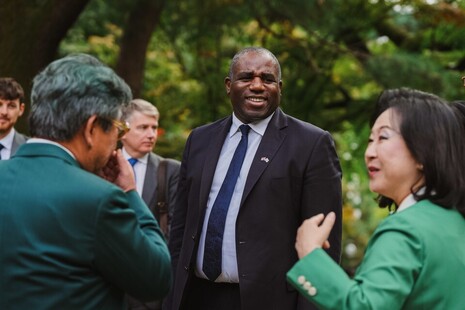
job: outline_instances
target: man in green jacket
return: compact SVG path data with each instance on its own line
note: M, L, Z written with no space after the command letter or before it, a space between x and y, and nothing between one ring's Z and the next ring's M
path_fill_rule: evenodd
M124 292L146 301L163 298L171 286L170 258L163 236L156 221L137 193L132 169L120 152L115 151L117 140L129 130L120 120L122 107L131 100L131 91L124 81L110 69L91 56L81 54L66 57L52 63L34 78L31 100L30 129L32 137L10 160L0 162L0 309L125 309Z

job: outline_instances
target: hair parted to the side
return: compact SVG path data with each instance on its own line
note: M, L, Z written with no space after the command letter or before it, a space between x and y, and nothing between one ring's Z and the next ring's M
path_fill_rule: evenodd
M134 112L139 112L144 115L152 117L154 117L158 120L160 116L160 114L158 110L154 105L147 101L142 99L132 99L128 105L124 107L122 116L122 120L126 121L130 121L130 119Z
M10 77L0 77L0 99L9 100L14 100L19 99L19 102L22 103L24 102L24 91L22 87L14 78Z
M382 93L378 100L376 109L370 123L371 127L381 113L392 107L402 137L414 159L423 166L423 173L425 181L425 192L420 194L412 192L417 200L427 199L445 208L457 208L465 217L465 165L463 159L465 155L463 144L463 127L452 107L443 99L433 94L406 88L386 90ZM388 197L378 196L379 207L390 207L395 204Z
M34 78L31 94L31 110L29 118L30 131L32 136L57 141L68 141L73 138L86 121L93 115L98 116L103 129L108 130L111 126L110 119L118 119L121 114L121 108L132 99L131 91L128 85L111 69L92 56L84 54L75 54L62 58L51 63Z

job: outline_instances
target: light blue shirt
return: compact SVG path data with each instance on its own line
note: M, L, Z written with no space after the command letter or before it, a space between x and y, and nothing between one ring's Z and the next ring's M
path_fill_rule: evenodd
M223 238L222 255L222 273L215 282L226 282L239 283L236 250L236 221L247 177L254 157L268 125L273 115L273 114L265 119L257 122L248 124L251 129L248 136L248 145L246 154L232 197L228 211L225 226L225 230ZM197 256L196 271L196 276L207 279L202 270L206 233L211 210L225 177L234 153L241 139L241 133L238 127L243 124L233 113L232 124L229 133L224 142L216 168L208 200L204 222L200 238Z
M148 162L149 153L148 153L141 157L142 158L137 158L138 161L134 164L133 169L135 177L136 185L136 189L140 196L142 196L143 187L144 185L147 168ZM129 154L123 146L122 151L122 153L126 160L127 160L132 157Z
M8 134L2 139L0 139L0 143L5 147L1 150L0 151L1 157L0 157L2 160L6 160L10 158L11 156L12 146L15 133L15 131L13 127Z

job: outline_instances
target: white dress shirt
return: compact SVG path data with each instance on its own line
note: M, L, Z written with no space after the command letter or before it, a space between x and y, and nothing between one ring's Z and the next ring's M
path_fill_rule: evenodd
M2 139L0 139L0 144L2 144L4 148L1 150L0 151L0 156L2 160L6 160L10 158L11 156L12 147L15 131L13 127L8 134Z
M404 198L404 199L400 204L397 209L395 213L400 212L410 207L416 203L417 203L417 201L414 196L413 194L409 194L408 196ZM421 187L417 192L420 195L424 193L425 189L425 187Z

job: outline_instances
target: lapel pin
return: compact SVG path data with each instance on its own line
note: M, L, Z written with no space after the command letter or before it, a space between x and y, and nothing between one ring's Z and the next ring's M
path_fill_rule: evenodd
M269 158L265 157L263 157L259 160L266 162L267 164L269 162Z

